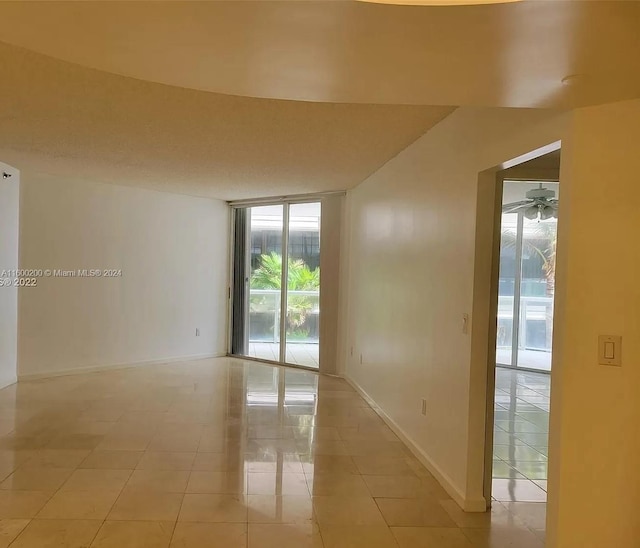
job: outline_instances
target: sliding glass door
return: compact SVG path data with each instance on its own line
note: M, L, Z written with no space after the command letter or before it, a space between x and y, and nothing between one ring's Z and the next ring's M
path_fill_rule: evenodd
M320 228L321 202L263 205L236 209L234 271L232 353L265 360L315 368L319 368L320 260Z
M290 204L288 221L289 227L287 242L288 246L288 277L286 307L287 312L285 325L286 335L286 349L284 362L318 368L319 362L320 263L320 228L321 206L320 202Z
M522 232L522 270L521 275L519 317L520 324L518 332L519 340L516 366L551 371L551 360L553 325L553 313L555 278L555 251L557 228L557 219L533 220L524 217Z
M520 217L517 213L503 213L501 223L501 240L499 286L496 362L502 365L511 365L517 363L517 357L513 354L518 351L515 343L514 318L517 314L516 305L518 301L515 296L519 291L516 282L516 278L519 283L519 274L517 266L520 262L521 256L519 252L520 246L517 240L517 235L521 234Z
M525 207L520 206L516 211L510 211L509 202L522 203L527 191L539 185L535 183L519 182L504 182L505 210L502 216L496 360L499 365L545 371L551 371L551 360L553 325L553 315L557 221L555 215L544 218L540 215L535 216ZM557 193L557 183L545 183L545 187L553 189Z
M247 321L248 325L248 341L247 356L274 361L280 361L280 340L282 292L282 266L284 211L284 205L270 205L250 208L248 218L250 225L250 246L248 250L249 272L249 292Z

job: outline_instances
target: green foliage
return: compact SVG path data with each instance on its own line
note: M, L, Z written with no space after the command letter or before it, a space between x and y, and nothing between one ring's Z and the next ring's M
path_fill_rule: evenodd
M305 339L309 331L304 325L309 314L313 310L316 297L305 295L296 295L290 293L288 297L287 310L287 325L290 338L297 339ZM251 277L251 289L280 290L282 277L282 256L274 251L267 255L263 254L260 258L260 265L253 273ZM320 285L320 268L312 270L300 259L289 259L288 264L287 289L291 291L319 291ZM256 311L264 307L267 300L267 296L263 298L253 297L251 301L252 307Z
M251 288L256 289L281 289L282 260L282 256L274 252L268 255L262 255L260 259L260 266L253 272L251 279Z
M319 290L320 284L320 269L318 268L312 270L301 260L293 261L289 260L288 279L288 288L291 290L303 290L308 291Z
M260 265L253 273L251 279L251 287L254 289L281 289L282 269L282 256L276 252L272 252L268 255L263 254L260 259ZM312 270L300 259L289 259L288 264L288 269L287 286L289 290L311 291L318 290L320 286L320 272L319 268Z

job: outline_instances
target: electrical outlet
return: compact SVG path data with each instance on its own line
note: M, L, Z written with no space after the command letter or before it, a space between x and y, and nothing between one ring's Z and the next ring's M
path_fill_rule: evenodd
M421 410L421 414L426 416L427 412L427 401L426 399L422 399Z
M195 332L195 336L198 337L200 336L200 329L198 328L196 328Z

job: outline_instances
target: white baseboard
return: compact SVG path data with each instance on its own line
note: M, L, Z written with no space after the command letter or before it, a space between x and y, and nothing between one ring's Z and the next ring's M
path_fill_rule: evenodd
M79 374L93 373L114 370L130 368L148 365L157 365L173 363L181 361L191 361L195 360L222 357L226 356L226 352L181 356L168 358L116 364L93 366L75 368L52 371L43 373L25 374L19 374L17 380L19 381L36 380L55 377Z
M372 408L408 448L415 457L421 462L459 506L466 512L487 512L487 504L484 497L477 499L468 499L457 488L450 479L395 421L382 409L378 405L361 386L347 375L342 376L367 402Z

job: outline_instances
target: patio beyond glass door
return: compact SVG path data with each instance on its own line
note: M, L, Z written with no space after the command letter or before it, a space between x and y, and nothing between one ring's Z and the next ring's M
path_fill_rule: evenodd
M527 218L523 211L502 213L496 360L498 365L550 372L552 345L557 218ZM536 184L519 182L505 182L505 195L509 195L508 202L520 199L519 192L524 198L524 192ZM547 182L547 186L557 189L557 184Z
M289 203L241 208L236 209L234 276L234 287L232 349L235 354L276 362L315 368L319 368L320 260L320 230L321 202L307 203Z

